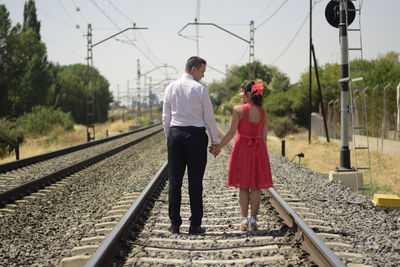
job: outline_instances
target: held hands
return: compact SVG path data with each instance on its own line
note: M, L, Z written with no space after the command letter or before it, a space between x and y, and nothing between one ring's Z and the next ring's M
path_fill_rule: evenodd
M219 155L221 151L221 149L219 145L220 144L212 144L209 148L209 152L213 154L214 156L215 157Z

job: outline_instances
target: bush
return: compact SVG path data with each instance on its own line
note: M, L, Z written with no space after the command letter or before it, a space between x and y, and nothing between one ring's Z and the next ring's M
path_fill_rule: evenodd
M34 106L31 113L25 114L17 120L19 126L26 135L30 135L35 136L48 134L50 132L57 126L59 126L65 130L68 131L72 130L75 123L74 122L70 113L66 113L58 109L54 109L49 107L39 106Z
M275 133L276 136L282 139L286 136L291 133L296 133L298 132L298 128L292 120L287 117L283 117L279 118L276 118L272 120L271 119L270 126L271 130Z
M24 137L22 132L16 127L16 123L8 120L4 118L0 118L0 158L3 158L7 156L18 146L24 141Z

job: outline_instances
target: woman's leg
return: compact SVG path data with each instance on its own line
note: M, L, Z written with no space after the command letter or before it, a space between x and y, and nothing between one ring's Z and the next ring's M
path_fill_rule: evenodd
M259 190L251 190L250 193L250 200L251 210L250 229L251 231L256 230L258 229L257 224L257 216L259 211L260 203L260 199L261 191Z
M240 230L242 231L246 231L248 226L248 221L247 217L248 215L249 197L249 190L240 188L239 197L240 208L241 220Z
M258 214L260 205L260 200L261 190L251 190L250 193L250 200L251 212L251 216L256 218Z
M249 198L249 191L248 189L244 189L240 188L239 196L240 208L241 217L243 218L247 218L248 214Z

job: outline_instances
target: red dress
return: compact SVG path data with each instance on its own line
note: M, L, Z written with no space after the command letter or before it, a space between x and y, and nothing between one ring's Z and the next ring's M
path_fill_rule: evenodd
M247 104L242 105L243 114L242 118L239 122L236 139L232 151L230 159L228 178L228 186L236 187L246 189L265 189L273 186L268 153L266 145L263 140L262 135L266 114L264 109L257 105ZM249 111L251 106L256 107L260 113L260 118L259 122L255 123L249 121Z

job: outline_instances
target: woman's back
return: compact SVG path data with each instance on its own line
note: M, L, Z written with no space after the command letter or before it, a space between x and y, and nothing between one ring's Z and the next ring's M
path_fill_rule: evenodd
M265 122L265 113L264 109L257 105L251 104L245 104L241 106L242 108L242 116L240 119L238 129L238 133L242 135L249 136L254 136L261 137L262 135L263 129Z

